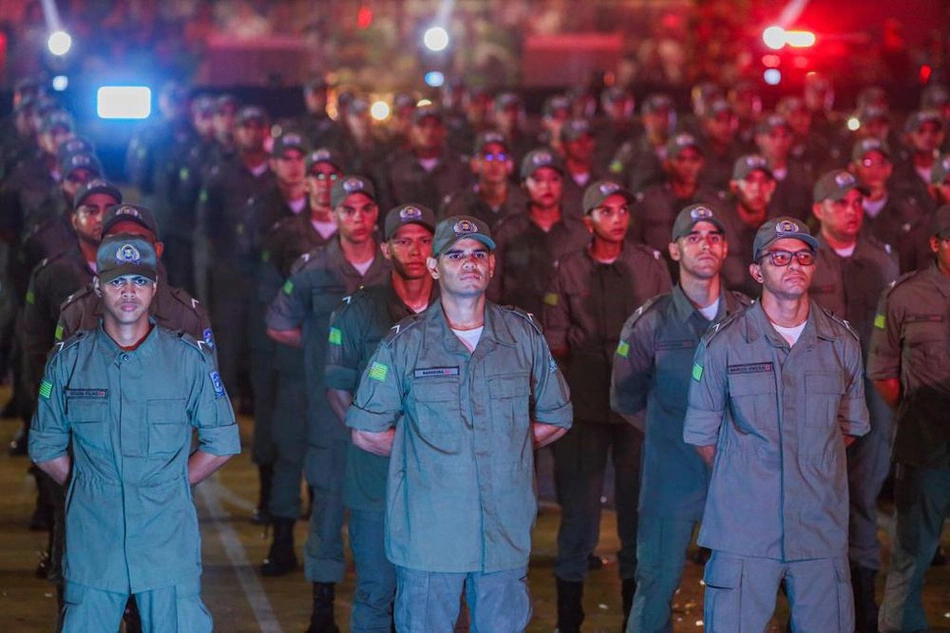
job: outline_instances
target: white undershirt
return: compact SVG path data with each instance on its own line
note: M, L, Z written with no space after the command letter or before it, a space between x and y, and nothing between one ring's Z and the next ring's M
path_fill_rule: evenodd
M834 250L838 256L846 258L852 256L856 248L856 243L848 247L842 248L835 248Z
M355 269L359 272L361 276L365 275L368 270L371 266L375 259L370 259L364 262L351 263Z
M798 341L807 323L807 320L797 326L791 327L783 327L778 325L773 322L772 325L779 334L792 346Z
M438 158L433 158L425 159L419 158L419 163L422 167L427 173L432 172L438 164L439 160Z
M259 177L265 173L268 169L268 163L265 161L258 166L249 170L255 177Z
M772 174L774 179L779 182L784 181L788 174L788 168L782 168L780 169L776 169L772 170Z
M572 174L572 178L577 186L583 187L587 184L591 176L590 172L585 172L583 173L578 173Z
M721 298L717 298L715 302L705 307L699 308L698 309L705 319L709 321L713 321L718 313Z
M287 205L290 209L294 215L299 215L306 205L308 201L306 197L303 197L297 200L292 200L287 202Z
M485 326L480 327L468 330L459 330L452 328L452 331L463 344L470 352L474 352Z
M918 175L924 182L929 183L931 176L931 168L914 167L914 169Z
M878 216L888 202L888 197L886 195L877 201L870 200L869 198L865 198L862 205L867 216L873 218Z
M313 227L324 239L328 239L337 232L337 226L335 222L331 221L327 222L325 221L311 220L311 224Z

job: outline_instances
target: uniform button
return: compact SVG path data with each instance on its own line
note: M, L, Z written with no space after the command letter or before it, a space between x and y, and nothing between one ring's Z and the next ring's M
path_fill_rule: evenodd
M121 360L124 361L128 361L130 357L129 354L125 353L124 352L121 356Z

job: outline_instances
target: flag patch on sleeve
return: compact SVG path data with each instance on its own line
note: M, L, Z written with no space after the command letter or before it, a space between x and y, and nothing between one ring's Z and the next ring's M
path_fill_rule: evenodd
M692 370L692 379L698 382L701 380L703 372L703 367L697 363L694 363Z
M620 341L616 350L616 354L621 357L627 358L629 353L630 348L629 344L625 341Z
M288 295L292 294L294 286L293 280L288 279L283 286L283 292Z
M49 380L43 379L41 382L39 389L39 396L45 399L49 399L52 393L53 385Z
M334 345L341 346L342 344L342 332L339 328L331 327L329 333L329 343Z
M374 361L368 373L369 378L376 380L381 382L385 380L388 374L388 367L385 365Z
M886 319L883 314L876 314L873 323L874 327L878 329L885 329Z

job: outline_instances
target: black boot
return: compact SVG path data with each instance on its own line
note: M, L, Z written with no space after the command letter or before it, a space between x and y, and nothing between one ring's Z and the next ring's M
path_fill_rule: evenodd
M262 575L268 577L275 577L284 575L293 571L297 568L297 560L295 555L293 531L296 519L278 518L273 520L274 537L266 559L261 566Z
M258 464L260 488L259 495L259 501L251 517L251 522L255 524L262 525L271 523L272 519L269 509L269 502L273 477L273 464Z
M580 627L584 619L584 613L582 604L583 590L583 582L570 582L556 578L557 600L557 633L580 633Z
M334 609L335 587L334 583L321 583L315 582L313 585L313 609L309 626L306 633L339 633L339 629L335 623L334 618Z
M125 625L125 629L126 633L143 633L140 614L134 597L129 597L123 617L123 621Z
M623 627L622 631L626 631L628 619L629 619L633 601L636 590L636 581L632 579L622 579L622 598L623 620Z
M851 566L851 581L854 599L855 617L855 633L878 633L878 606L875 600L875 584L876 570L857 566Z

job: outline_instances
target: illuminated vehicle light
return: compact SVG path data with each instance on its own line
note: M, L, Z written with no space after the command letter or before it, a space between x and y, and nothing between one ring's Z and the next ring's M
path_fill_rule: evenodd
M847 126L849 130L853 132L858 130L860 127L860 120L856 117L850 117L847 122Z
M144 86L101 86L97 92L97 115L103 119L147 119L151 113L151 89Z
M786 44L791 47L798 48L806 48L814 46L816 42L816 38L815 34L809 31L784 31L784 39Z
M370 108L370 114L375 121L383 121L389 117L391 112L390 106L384 101L378 100L373 103Z
M773 68L769 68L764 71L763 75L763 79L766 84L774 86L779 84L782 79L782 74L780 70Z
M800 69L805 69L810 65L807 57L800 56L796 56L793 60L793 64L795 68Z
M778 67L781 63L781 59L778 55L774 54L767 54L762 57L762 61L763 65L769 68L773 68Z
M786 42L785 32L783 28L778 26L773 26L766 28L763 32L763 42L770 48L777 50L783 48Z

